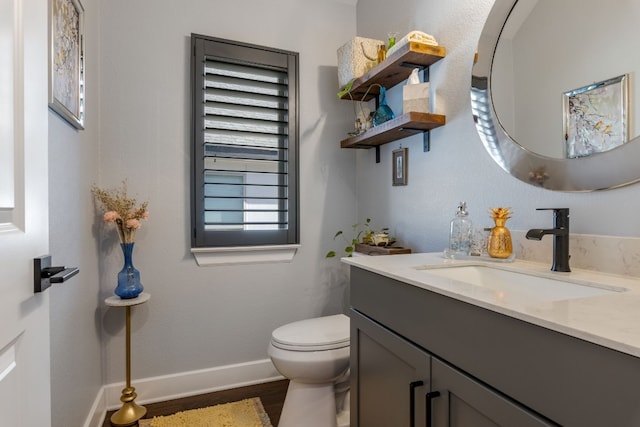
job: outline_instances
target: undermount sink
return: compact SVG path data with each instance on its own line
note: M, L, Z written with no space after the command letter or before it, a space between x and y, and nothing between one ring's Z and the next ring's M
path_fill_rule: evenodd
M522 298L540 301L558 301L604 295L613 293L626 292L626 288L608 285L604 283L572 280L565 277L549 277L545 275L537 275L533 272L522 272L486 265L461 265L459 266L421 266L415 268L433 276L459 282L495 292L499 298L504 299ZM549 273L550 276L558 273Z

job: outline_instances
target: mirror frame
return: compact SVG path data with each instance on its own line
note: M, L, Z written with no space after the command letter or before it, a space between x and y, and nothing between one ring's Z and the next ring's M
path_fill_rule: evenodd
M518 0L495 0L482 32L472 73L471 92L472 111L478 133L486 149L497 164L514 177L529 184L551 190L570 192L585 192L617 188L640 181L640 137L635 137L624 144L609 151L585 157L568 159L557 159L537 154L525 148L506 132L499 119L493 106L491 73L495 53L499 39L508 18Z

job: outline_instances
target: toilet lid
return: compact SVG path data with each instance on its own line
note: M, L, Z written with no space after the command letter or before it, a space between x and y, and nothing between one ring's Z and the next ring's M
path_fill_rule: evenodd
M285 325L278 328L273 331L271 341L274 346L283 349L297 351L315 351L336 349L350 346L350 322L348 317L342 314L302 320Z

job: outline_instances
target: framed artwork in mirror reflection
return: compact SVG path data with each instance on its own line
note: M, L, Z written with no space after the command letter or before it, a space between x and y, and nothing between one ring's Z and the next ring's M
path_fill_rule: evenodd
M408 148L400 148L399 149L392 151L392 182L393 186L407 185L408 157Z
M49 0L49 107L77 129L84 129L84 9L79 0Z
M579 158L602 152L608 151L623 144L628 141L628 122L627 118L628 102L628 75L626 74L568 91L563 94L563 128L566 158Z

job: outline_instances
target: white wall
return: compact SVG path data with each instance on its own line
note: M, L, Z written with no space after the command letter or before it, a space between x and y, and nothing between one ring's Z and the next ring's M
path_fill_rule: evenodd
M67 282L54 285L48 291L50 295L51 345L52 427L81 426L88 415L96 397L103 385L101 336L102 322L101 313L102 297L99 292L98 271L98 238L94 218L94 206L90 191L91 184L98 181L99 163L99 126L100 122L99 13L97 0L81 0L85 9L86 85L86 107L85 130L78 131L54 113L49 112L49 183L50 251L54 265L78 266L81 272Z
M144 289L152 295L149 303L133 309L133 378L145 378L268 358L267 348L273 328L297 319L343 311L345 281L338 260L324 260L335 230L349 226L355 219L353 153L339 149L339 141L351 125L350 104L337 101L336 48L355 35L355 6L339 2L286 0L237 2L201 1L182 2L147 0L136 1L110 0L101 2L101 133L101 186L116 186L125 177L133 194L149 200L150 218L138 233L133 263L140 270ZM190 62L190 33L196 33L300 52L300 148L302 245L292 263L212 267L198 267L189 252ZM123 313L114 308L104 312L106 384L124 380L123 339ZM115 285L115 276L122 263L114 232L102 239L100 284L103 297L109 294Z
M572 233L639 237L640 227L637 212L640 206L640 186L635 185L609 191L583 194L554 192L534 187L512 178L496 165L484 148L476 132L471 113L469 90L473 58L482 28L493 1L489 0L466 1L462 0L440 1L426 0L414 5L414 0L399 0L391 8L382 0L358 0L358 35L384 39L388 30L385 22L415 22L415 29L432 34L447 50L447 57L431 68L431 83L438 93L437 101L446 113L447 125L431 132L431 152L422 152L422 137L416 136L382 146L382 163L375 163L373 150L357 152L357 181L358 215L372 217L379 224L389 226L402 242L418 251L441 251L447 243L449 222L460 199L467 201L472 219L482 225L492 225L487 209L498 206L511 206L515 214L506 225L516 230L551 226L551 213L534 210L539 207L570 207ZM408 187L391 187L391 152L401 145L409 148ZM401 85L388 92L391 108L401 109ZM583 254L572 250L572 261L578 261ZM373 10L385 11L376 15Z

